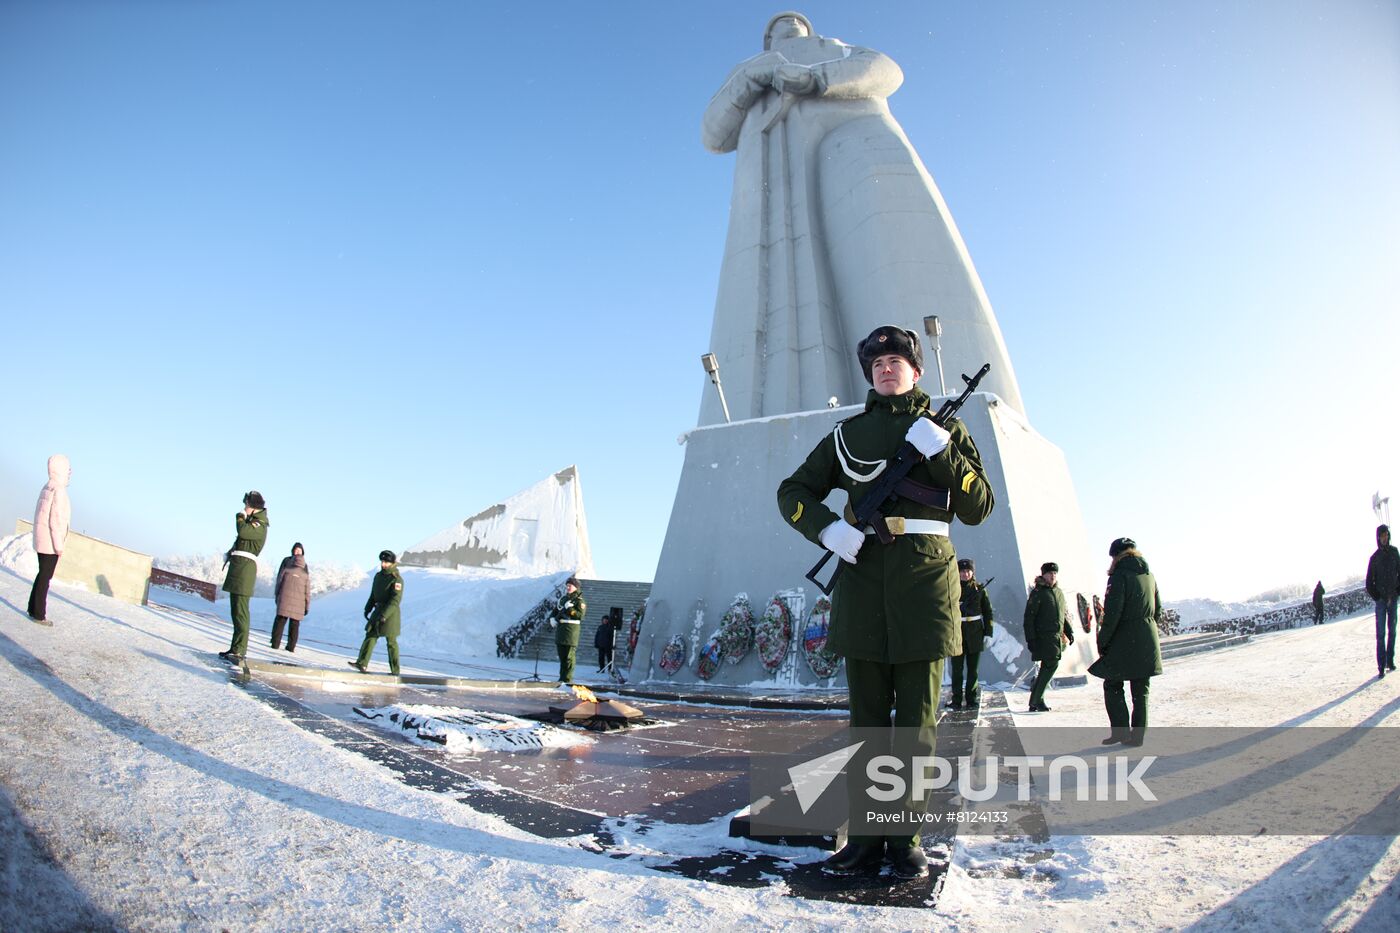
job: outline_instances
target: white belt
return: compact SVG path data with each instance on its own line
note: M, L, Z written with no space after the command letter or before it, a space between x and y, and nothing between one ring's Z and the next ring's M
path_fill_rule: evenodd
M579 625L581 624L580 620L573 620L561 619L557 621L561 624L566 624Z
M924 534L948 537L950 531L949 524L943 521L922 519L909 519L896 516L887 518L886 521L890 531L895 535L910 534ZM866 528L865 535L876 535L875 529Z
M980 615L967 616L963 616L962 619L963 622L979 621L983 620L983 616L979 614Z
M258 556L247 551L234 550L229 552L229 557L242 557L256 562Z

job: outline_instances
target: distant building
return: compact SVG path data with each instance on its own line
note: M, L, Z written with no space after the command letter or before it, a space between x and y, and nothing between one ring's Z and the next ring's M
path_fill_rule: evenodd
M578 469L572 464L565 469L496 504L413 545L402 554L400 561L403 565L454 569L465 567L498 570L511 575L539 576L566 571L588 577L594 573Z

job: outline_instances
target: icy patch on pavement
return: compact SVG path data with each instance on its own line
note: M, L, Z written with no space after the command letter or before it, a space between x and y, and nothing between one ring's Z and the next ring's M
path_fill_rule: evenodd
M449 707L393 704L384 708L354 707L354 711L384 730L400 732L416 742L446 747L449 753L475 753L489 751L515 751L578 747L592 744L593 739L583 734L551 725L502 714Z

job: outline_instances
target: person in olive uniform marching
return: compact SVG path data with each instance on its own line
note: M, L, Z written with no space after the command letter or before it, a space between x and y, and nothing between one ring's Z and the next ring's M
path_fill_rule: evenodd
M565 593L559 600L551 619L551 624L556 630L555 639L560 663L559 684L573 683L576 652L580 638L581 622L586 612L586 604L582 596L577 578L572 576L565 582Z
M777 488L777 501L784 520L809 540L833 552L845 565L834 589L828 647L846 659L852 729L888 730L895 754L904 762L933 753L944 659L962 653L958 577L948 526L955 516L969 526L982 522L993 510L994 497L971 436L961 422L953 419L946 431L931 420L930 397L916 385L923 368L922 350L913 331L882 325L859 343L856 354L870 385L864 412L840 423ZM928 871L917 828L928 796L910 792L902 803L905 825L879 834L854 832L858 815L872 809L862 780L851 779L849 786L853 832L847 845L823 864L824 872L845 877L879 865L887 849L894 873L901 878L924 877ZM886 546L833 512L822 502L833 489L843 489L854 506L907 439L927 459L912 468L908 490L924 502L902 493L885 507L886 518L903 518L902 531ZM847 766L849 775L865 775L864 764L879 751L868 741Z
M1397 596L1400 592L1400 552L1390 541L1389 525L1382 524L1376 528L1377 548L1369 560L1364 589L1374 602L1375 609L1376 658L1379 678L1384 678L1387 671L1395 671L1394 657L1397 626Z
M984 638L992 636L994 619L991 603L985 588L976 581L974 560L965 558L958 561L961 586L960 606L963 653L951 658L951 709L961 709L965 704L970 710L979 704L978 669ZM964 683L964 669L967 677Z
M1097 634L1097 646L1100 656L1089 668L1089 673L1104 679L1104 697L1112 734L1102 744L1142 745L1148 723L1148 699L1151 677L1162 673L1158 626L1164 610L1155 579L1133 540L1125 537L1112 542L1108 550L1111 558L1104 619ZM1124 691L1125 682L1131 682L1132 709L1130 717Z
M356 660L348 663L363 673L368 672L368 665L378 638L385 638L391 675L398 676L400 672L397 638L400 632L400 606L403 588L402 578L396 566L396 556L392 551L384 550L379 553L381 568L373 580L370 595L364 608L366 634Z
M1039 662L1039 670L1032 686L1029 707L1029 712L1049 712L1050 708L1044 703L1044 693L1059 664L1065 645L1073 643L1074 637L1063 592L1057 586L1058 564L1048 561L1042 566L1026 604L1023 623L1025 639L1033 660Z
M249 601L254 592L257 572L257 558L266 543L268 523L265 499L254 489L243 497L244 510L236 514L236 540L225 556L228 568L222 590L229 593L230 613L234 631L230 647L218 656L232 662L241 663L246 653L251 621Z

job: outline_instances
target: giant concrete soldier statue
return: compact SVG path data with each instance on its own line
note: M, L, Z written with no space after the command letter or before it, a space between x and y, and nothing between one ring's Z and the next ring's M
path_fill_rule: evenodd
M990 515L995 501L976 447L962 422L953 419L945 431L930 418L930 397L915 385L924 363L916 334L896 326L880 326L859 343L856 356L870 385L864 412L841 422L779 487L776 498L784 520L810 540L830 550L845 563L835 585L828 647L846 658L852 728L889 731L893 711L894 730L884 745L903 761L934 754L939 694L945 658L962 653L960 583L949 526L954 517L974 526ZM868 741L852 762L850 842L823 865L828 874L854 875L879 864L887 849L894 873L905 879L927 875L927 863L915 824L926 807L926 794L909 793L902 803L905 822L881 833L861 817L871 806L865 796L864 761L884 751ZM907 477L922 486L919 497L947 503L944 509L899 494L881 513L899 533L888 545L831 511L823 500L839 487L855 506L907 439L925 458Z
M735 66L704 111L701 141L713 153L736 152L733 194L710 347L726 368L726 397L735 420L823 409L832 395L850 405L865 391L861 370L849 353L851 343L885 322L912 329L935 307L945 327L943 361L970 371L986 360L992 368L984 389L1018 411L1024 410L1007 351L984 290L945 202L886 101L904 82L901 68L885 54L815 34L811 22L799 12L784 12L772 17L763 36L763 51ZM705 395L699 424L716 424L725 421L716 393Z

